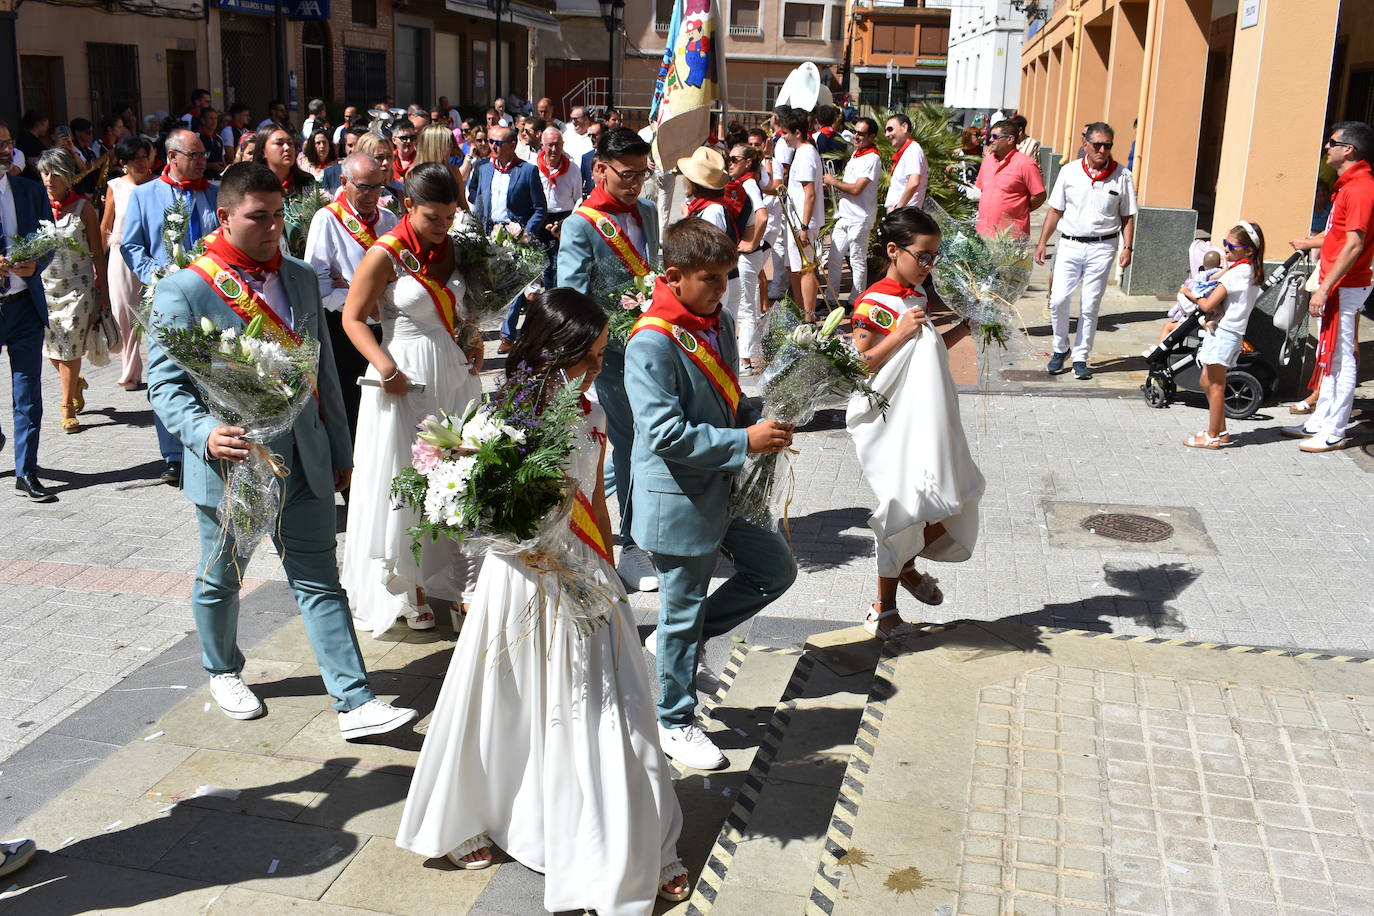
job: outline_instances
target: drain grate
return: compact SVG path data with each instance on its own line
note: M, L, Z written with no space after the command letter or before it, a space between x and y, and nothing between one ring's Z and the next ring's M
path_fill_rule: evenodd
M1173 535L1175 529L1170 524L1143 515L1124 513L1099 513L1088 516L1080 523L1082 528L1096 535L1116 540L1137 543L1150 543L1165 540Z

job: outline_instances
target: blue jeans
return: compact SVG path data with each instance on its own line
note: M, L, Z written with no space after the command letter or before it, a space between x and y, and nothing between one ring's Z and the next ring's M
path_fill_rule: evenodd
M347 599L337 575L334 502L313 495L293 448L291 473L287 476L281 516L274 542L298 605L328 693L335 699L334 708L341 712L357 708L373 698L355 634ZM211 674L240 672L245 660L236 643L243 561L237 555L236 542L221 530L215 508L197 505L201 559L192 593L192 607L202 648L202 665Z
M526 300L523 291L515 297L508 306L506 316L501 326L501 337L508 341L514 341L518 332L518 325L525 308Z
M37 472L37 456L43 411L41 390L42 348L44 337L44 325L28 296L0 304L0 347L8 350L12 383L12 404L15 469L17 478Z
M707 594L717 555L681 556L655 553L653 558L660 578L660 608L656 658L660 689L657 711L661 725L671 728L692 724L696 703L695 668L705 640L730 632L782 595L796 579L797 568L791 551L781 534L735 518L727 529L720 548L734 563L737 572L714 592Z

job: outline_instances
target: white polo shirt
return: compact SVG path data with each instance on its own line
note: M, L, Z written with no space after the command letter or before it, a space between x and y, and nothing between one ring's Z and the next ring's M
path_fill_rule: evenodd
M1049 206L1064 213L1057 227L1062 235L1081 237L1093 237L1112 234L1121 230L1124 219L1138 214L1138 206L1131 172L1119 163L1105 179L1094 182L1085 169L1083 158L1065 165L1060 171L1048 199Z
M922 207L925 201L928 182L928 163L921 146L913 140L906 144L900 158L894 164L884 206L889 210L896 208L912 175L920 175L916 191L907 202L907 206Z
M873 146L852 155L845 166L842 179L845 184L851 184L862 179L868 179L868 185L857 195L840 192L837 207L838 218L851 222L867 222L875 217L879 179L881 174L881 156Z

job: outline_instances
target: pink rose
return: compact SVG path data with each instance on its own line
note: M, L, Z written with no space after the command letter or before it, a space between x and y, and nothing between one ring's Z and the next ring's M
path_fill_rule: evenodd
M412 443L412 465L414 469L423 474L428 474L438 467L442 459L442 454L439 448L422 440L417 440Z

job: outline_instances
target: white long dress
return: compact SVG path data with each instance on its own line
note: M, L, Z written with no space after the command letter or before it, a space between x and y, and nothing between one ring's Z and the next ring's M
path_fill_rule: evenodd
M618 603L611 620L584 639L543 603L534 614L526 610L538 591L540 575L527 568L519 557L489 555L483 563L472 604L448 669L416 768L397 835L397 845L429 857L473 851L472 838L483 833L515 860L546 875L544 906L549 911L592 909L600 916L647 916L652 910L663 871L677 862L676 843L683 819L657 739L653 699L635 626L615 572L590 548L575 540L572 548L587 567L598 563ZM605 411L593 403L570 473L587 493L595 488L605 427ZM551 593L558 589L556 577L545 575L542 585Z
M972 459L961 422L956 387L949 373L947 348L941 336L927 323L919 334L892 354L869 383L890 402L885 416L862 395L852 396L845 419L865 478L877 496L877 505L868 522L876 537L877 575L896 579L907 562L918 556L947 563L969 560L978 536L978 505L985 488L985 479ZM870 288L856 303L856 315L864 311L866 301L891 313L874 323L891 327L905 310L925 307L925 296L919 291L906 299ZM925 527L942 522L946 534L925 547Z
M480 379L471 373L467 357L446 329L427 290L396 263L397 280L388 287L379 303L384 347L409 380L426 386L398 397L371 386L362 386L354 452L354 469L348 507L347 529L341 578L351 604L356 625L380 637L400 616L417 614L413 601L416 587L424 588L427 597L457 602L462 597L470 565L451 542L442 540L425 545L419 566L415 563L408 529L418 521L413 510L395 506L390 491L392 479L409 463L417 425L426 415L438 415L440 409L459 414L481 393ZM456 270L447 284L462 303L466 289ZM375 367L368 366L366 378L381 379ZM344 385L355 383L353 379L340 379Z

